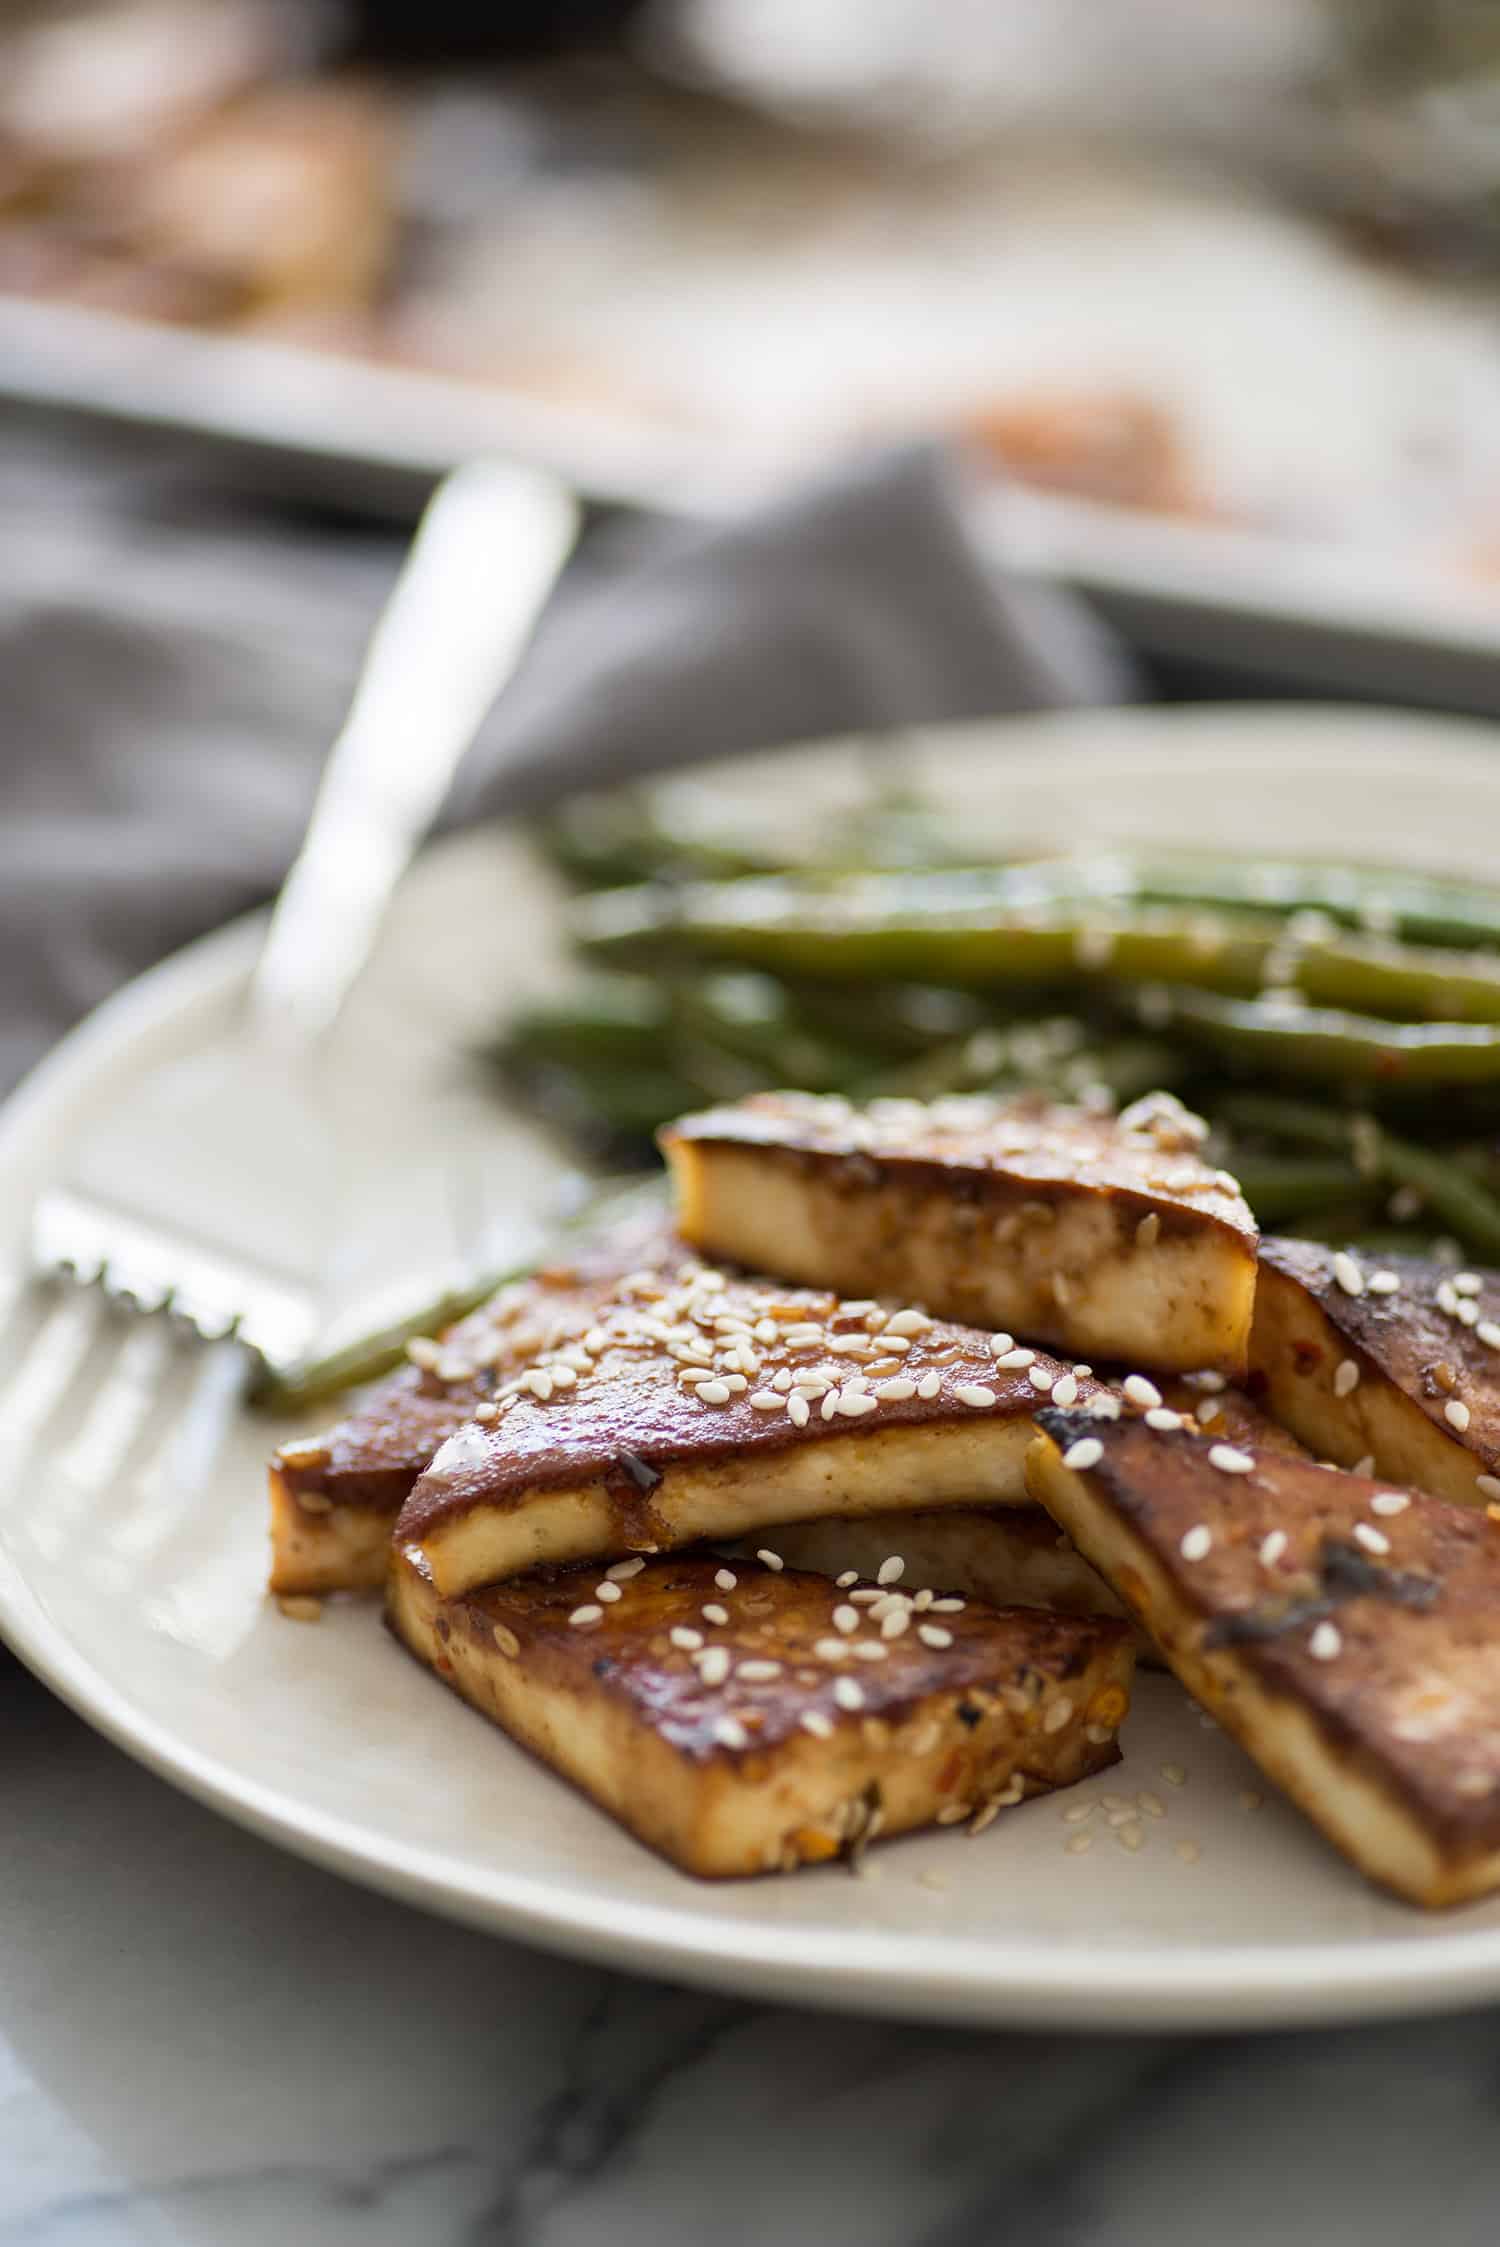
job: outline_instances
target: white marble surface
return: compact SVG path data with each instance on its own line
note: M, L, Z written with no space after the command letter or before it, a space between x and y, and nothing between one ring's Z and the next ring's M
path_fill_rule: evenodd
M184 1800L106 1745L0 1655L4 1839L0 1852L0 2247L540 2247L963 2247L994 2240L1022 2247L1414 2247L1491 2247L1500 2233L1500 2012L1326 2034L1240 2040L967 2034L758 2008L564 1963L422 1917L294 1861Z

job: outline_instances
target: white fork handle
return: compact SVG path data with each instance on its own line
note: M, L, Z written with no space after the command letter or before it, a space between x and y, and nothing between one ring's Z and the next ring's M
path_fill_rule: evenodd
M404 568L373 636L347 719L327 758L304 841L278 898L249 994L253 1027L293 1046L309 1045L331 1026L370 951L393 891L435 818L460 759L518 660L577 535L578 509L569 492L546 472L496 459L462 466L445 480L428 505Z

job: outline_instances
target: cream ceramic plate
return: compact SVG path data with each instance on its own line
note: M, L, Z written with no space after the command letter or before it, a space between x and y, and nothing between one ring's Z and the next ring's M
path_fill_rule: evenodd
M1127 2025L1260 2025L1438 2008L1500 1995L1500 1902L1430 1919L1376 1895L1261 1787L1251 1766L1162 1679L1144 1680L1119 1768L1079 1791L1006 1814L980 1838L919 1837L873 1852L868 1879L831 1870L720 1887L692 1883L657 1861L414 1668L365 1609L331 1610L318 1628L286 1622L263 1598L262 1461L274 1431L225 1407L215 1365L172 1368L172 1413L147 1419L119 1472L100 1471L129 1430L148 1340L112 1375L103 1350L80 1365L67 1312L37 1341L34 1306L23 1300L1 1350L23 1379L0 1385L0 1622L13 1647L93 1723L167 1778L253 1828L352 1877L471 1922L618 1965L782 1999L955 2020ZM907 739L908 767L978 826L1010 842L1136 837L1245 850L1334 850L1484 873L1500 822L1500 735L1452 723L1311 710L1250 709L1008 721ZM478 833L434 852L411 882L346 1031L344 1063L374 1165L400 1150L392 1077L431 1087L424 1126L481 1158L492 1190L523 1230L563 1165L527 1128L453 1089L449 1057L517 996L559 974L554 899L515 841ZM242 925L193 948L117 998L55 1052L0 1119L0 1201L15 1226L68 1139L151 1059L192 1047L233 1001L258 933ZM868 751L839 746L709 776L748 811L793 796L799 819L834 818L859 783ZM1095 1812L1092 1849L1070 1854L1065 1809L1087 1797L1144 1790L1164 1806L1132 1854ZM72 1369L66 1441L42 1458L24 1425ZM361 1082L385 1087L381 1102L358 1100Z

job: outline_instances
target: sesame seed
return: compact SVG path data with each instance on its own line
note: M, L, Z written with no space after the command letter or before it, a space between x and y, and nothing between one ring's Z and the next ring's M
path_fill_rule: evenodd
M700 1611L704 1619L714 1626L725 1626L729 1620L728 1611L717 1602L710 1602L703 1605Z
M835 1389L830 1389L825 1395L820 1406L820 1417L826 1421L830 1420L838 1414L840 1407L840 1393Z
M1056 1376L1047 1368L1038 1364L1034 1364L1028 1368L1028 1380L1032 1387L1044 1394L1051 1393Z
M1350 1471L1354 1476L1367 1478L1375 1472L1375 1461L1373 1453L1366 1453L1357 1460ZM1336 1462L1327 1462L1334 1471L1340 1471Z
M1380 1295L1389 1295L1398 1292L1401 1284L1399 1275L1387 1269L1381 1269L1370 1275L1367 1284L1369 1292Z
M722 1646L703 1647L694 1657L697 1670L703 1684L712 1687L725 1682L729 1674L731 1657L728 1649Z
M997 1402L996 1392L980 1384L960 1384L955 1391L956 1400L972 1409L988 1409ZM1032 1376L1035 1380L1037 1369L1033 1368Z
M829 1662L841 1662L847 1657L848 1649L845 1639L837 1637L822 1637L814 1643L813 1653L821 1660Z
M1006 1370L1018 1370L1030 1367L1035 1362L1036 1352L1022 1346L1017 1346L998 1354L997 1363Z
M904 1599L904 1595L886 1593L874 1587L862 1587L850 1593L850 1603L856 1605L867 1605L875 1612L883 1612L898 1598Z
M1364 1293L1365 1283L1363 1272L1355 1259L1346 1252L1340 1251L1333 1258L1333 1275L1339 1287L1348 1295L1358 1297Z
M1071 1373L1067 1373L1054 1382L1051 1394L1053 1403L1061 1408L1068 1408L1076 1404L1079 1392L1077 1378Z
M1198 1862L1201 1856L1201 1848L1197 1842L1190 1839L1181 1839L1174 1844L1174 1852L1181 1862L1191 1864Z
M1144 1251L1155 1245L1161 1230L1161 1221L1158 1213L1152 1211L1142 1218L1136 1227L1135 1238L1138 1246Z
M1157 1795L1148 1791L1141 1791L1136 1798L1137 1805L1144 1814L1154 1818L1161 1818L1167 1816L1166 1807Z
M595 1603L585 1603L571 1612L568 1619L571 1627L584 1628L599 1622L603 1615L603 1608Z
M1053 1734L1066 1727L1074 1713L1074 1703L1066 1696L1060 1696L1049 1705L1043 1717L1042 1729L1045 1734Z
M606 1579L594 1587L594 1599L605 1604L613 1604L623 1598L621 1585Z
M864 1708L865 1700L863 1689L854 1678L842 1676L835 1680L833 1687L833 1698L838 1706L847 1711L856 1711Z
M607 1577L613 1582L625 1582L641 1572L646 1564L644 1558L634 1557L613 1564L605 1572Z
M701 1633L691 1627L679 1625L672 1627L668 1634L671 1644L675 1647L685 1651L696 1651L702 1649L704 1641Z
M1218 1398L1208 1398L1198 1404L1195 1416L1200 1428L1206 1428L1223 1419L1223 1406Z
M1075 1825L1087 1822L1093 1816L1095 1804L1086 1801L1066 1806L1062 1812L1062 1823Z
M1353 1535L1356 1541L1366 1550L1376 1554L1388 1554L1391 1548L1389 1539L1380 1531L1365 1523L1359 1523L1354 1526Z
M1500 1500L1500 1478L1489 1475L1481 1475L1476 1478L1476 1492L1490 1500Z
M934 1604L935 1595L931 1588L924 1587L911 1596L911 1605L918 1610L930 1609Z
M1453 1275L1452 1283L1455 1293L1461 1296L1475 1296L1481 1293L1483 1283L1480 1275L1469 1271L1461 1271Z
M850 1651L858 1658L867 1661L883 1661L888 1658L888 1649L886 1645L877 1640L857 1640L852 1643Z
M1468 1430L1471 1416L1469 1406L1458 1398L1451 1398L1444 1404L1444 1417L1456 1431L1461 1432Z
M1247 1474L1253 1471L1255 1462L1251 1456L1232 1446L1225 1444L1214 1444L1208 1452L1209 1463L1219 1471L1229 1474Z
M1180 1429L1184 1423L1181 1415L1164 1406L1151 1409L1145 1415L1145 1424L1154 1430L1164 1432Z
M499 1650L509 1658L518 1657L520 1650L520 1642L515 1633L502 1623L497 1622L492 1625L492 1635Z
M857 1570L847 1570L838 1576L835 1580L836 1587L842 1589L855 1585L858 1581Z
M406 1343L406 1355L409 1361L423 1370L434 1371L443 1355L440 1344L428 1337L415 1337Z
M1071 1834L1063 1844L1065 1852L1071 1854L1083 1854L1091 1850L1094 1844L1094 1835L1085 1829Z
M941 1388L941 1374L933 1370L918 1383L917 1395L924 1400L930 1401L939 1395Z
M722 1591L728 1592L737 1588L738 1578L729 1568L719 1568L715 1574L714 1581L717 1588Z
M1204 1559L1212 1548L1213 1538L1211 1529L1202 1523L1190 1528L1182 1537L1179 1544L1179 1550L1182 1557L1190 1562Z
M962 1612L966 1603L962 1598L950 1596L939 1599L933 1598L929 1592L926 1601L932 1613L953 1613ZM923 1595L917 1594L917 1604L923 1604Z
M1111 1421L1118 1420L1122 1412L1121 1400L1108 1391L1102 1390L1087 1402L1085 1409L1091 1417Z
M500 1416L500 1406L493 1402L486 1402L475 1406L472 1416L475 1422L483 1427L495 1424Z
M1313 1629L1308 1642L1308 1651L1316 1660L1327 1661L1336 1658L1342 1649L1342 1637L1335 1625L1327 1621L1322 1621Z
M922 1643L934 1650L942 1650L950 1647L953 1643L952 1633L943 1627L928 1622L917 1625L917 1634Z
M286 1619L312 1623L322 1621L323 1605L321 1599L311 1595L284 1595L278 1601L279 1610Z
M997 1358L1002 1357L1015 1346L1014 1336L1002 1331L990 1334L988 1345L991 1351Z
M1180 1787L1185 1783L1187 1775L1185 1768L1179 1764L1169 1763L1160 1767L1160 1775L1171 1786Z
M1261 1565L1268 1568L1274 1566L1287 1550L1288 1540L1287 1533L1280 1529L1274 1529L1261 1541L1258 1556Z
M697 1395L700 1402L713 1406L722 1406L730 1401L731 1391L726 1381L719 1378L700 1384L697 1389Z
M735 1674L738 1679L751 1683L768 1682L781 1675L782 1664L776 1660L756 1658L738 1663Z
M1360 1379L1360 1368L1353 1359L1345 1359L1339 1363L1334 1375L1333 1386L1335 1395L1341 1398L1347 1396L1358 1386Z
M1238 1178L1224 1169L1217 1169L1214 1174L1215 1182L1225 1194L1238 1197L1242 1191Z
M735 1717L725 1716L717 1720L714 1727L715 1737L720 1744L733 1750L742 1750L749 1745L748 1735L743 1725Z
M801 1712L798 1720L801 1727L813 1737L824 1740L831 1738L834 1728L832 1722L823 1711L809 1709Z
M928 1314L913 1308L905 1308L890 1316L886 1322L885 1334L910 1337L925 1331L933 1322Z
M859 1614L857 1608L849 1604L842 1604L834 1608L832 1621L836 1630L846 1636L852 1635L859 1627Z
M890 1555L882 1562L877 1572L876 1581L879 1586L887 1586L898 1582L904 1573L906 1564L903 1555Z
M799 1394L794 1393L787 1398L787 1415L795 1427L805 1427L810 1417L810 1411L806 1399Z
M884 1382L873 1392L880 1402L904 1402L917 1394L917 1383L909 1377L901 1376Z
M1474 1330L1478 1339L1489 1349L1500 1349L1500 1323L1486 1319L1479 1319Z
M1124 1395L1131 1402L1144 1409L1156 1409L1162 1406L1163 1400L1160 1392L1153 1383L1140 1374L1128 1375L1122 1385Z
M1104 1453L1103 1444L1096 1438L1089 1437L1075 1441L1063 1455L1062 1463L1066 1468L1076 1471L1086 1471L1099 1463Z
M829 1401L834 1403L839 1414L849 1417L861 1417L878 1410L878 1399L874 1396L846 1385L844 1389L831 1399L825 1401L824 1412L827 1417L827 1405Z
M1118 1827L1115 1837L1120 1846L1131 1852L1138 1851L1144 1844L1144 1830L1138 1822L1133 1820Z
M890 1641L902 1636L908 1629L910 1621L910 1612L902 1607L893 1607L880 1619L880 1632L883 1640Z
M749 1402L752 1409L761 1412L774 1412L783 1410L786 1402L785 1398L773 1390L760 1390L750 1395Z
M784 1568L785 1564L782 1556L778 1553L766 1548L757 1549L756 1557L765 1566L773 1572L781 1572Z

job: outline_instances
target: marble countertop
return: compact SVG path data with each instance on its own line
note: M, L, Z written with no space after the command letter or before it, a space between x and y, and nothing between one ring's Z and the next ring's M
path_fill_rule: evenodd
M1246 2039L965 2033L799 2013L676 1990L541 1955L425 1917L293 1860L179 1796L110 1747L0 1655L0 1749L5 1817L0 1863L0 2247L597 2247L975 2247L1264 2247L1490 2247L1500 2233L1500 2012L1331 2033Z

